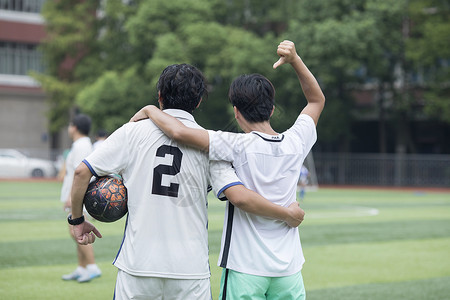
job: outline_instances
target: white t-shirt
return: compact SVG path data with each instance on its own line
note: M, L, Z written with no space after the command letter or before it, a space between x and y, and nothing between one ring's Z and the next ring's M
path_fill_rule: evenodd
M198 279L209 278L210 274L208 257L207 208L207 190L210 182L217 195L231 185L241 184L230 164L225 162L210 162L206 153L177 143L171 140L149 120L125 124L110 136L84 161L94 175L102 176L113 173L121 174L128 191L128 214L123 241L114 263L116 267L132 275L181 279ZM177 118L189 127L199 128L192 115L182 110L169 109L164 111Z
M258 132L253 132L246 134L208 131L210 140L209 156L211 160L223 160L231 162L238 176L246 187L256 192L276 204L287 207L296 200L296 190L298 178L303 161L311 149L317 138L315 124L311 117L305 114L301 114L293 126L282 134L274 136ZM219 261L217 265L240 272L254 275L274 277L291 275L301 270L304 261L298 230L289 226L283 222L247 213L227 202Z
M61 196L60 198L61 202L66 202L70 195L73 181L74 174L75 170L78 166L92 151L92 145L91 141L89 137L83 137L78 139L73 143L65 161L66 173L64 177L63 184L61 191Z
M104 141L105 140L101 139L96 141L95 141L93 145L93 150L97 149Z

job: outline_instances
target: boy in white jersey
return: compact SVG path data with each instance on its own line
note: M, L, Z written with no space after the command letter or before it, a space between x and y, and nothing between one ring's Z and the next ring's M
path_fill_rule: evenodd
M258 74L240 76L230 85L229 99L234 108L235 118L245 134L188 129L176 120L160 112L156 107L148 106L136 114L132 120L142 119L148 116L168 135L178 141L208 151L210 160L223 160L231 162L242 182L249 188L257 192L277 205L287 206L296 201L296 189L298 177L303 162L316 140L316 125L325 103L325 98L316 80L296 52L294 43L288 41L284 41L278 45L277 53L281 58L273 65L274 69L283 64L289 63L295 70L308 103L301 112L294 125L282 134L278 134L271 128L269 120L274 110L274 89L269 80ZM227 202L227 209L223 232L219 265L224 268L222 278L220 299L305 299L305 292L301 271L304 260L297 228L290 228L281 222L247 213Z
M63 183L61 191L61 200L64 204L64 209L70 212L71 204L70 194L75 170L82 160L88 156L92 151L92 144L89 135L91 124L91 119L89 116L82 114L78 114L73 117L69 125L68 130L69 137L72 139L73 143L65 161L65 171ZM72 273L63 275L62 280L76 280L81 283L90 281L95 278L101 276L101 271L95 262L94 249L92 245L82 245L76 244L78 262L78 266ZM74 237L71 231L72 239Z
M291 225L296 226L300 223L304 212L296 205L281 209L252 191L245 189L229 164L224 162L209 162L208 155L193 148L178 144L169 138L150 121L146 120L142 122L125 124L104 141L76 170L72 192L72 215L69 219L79 243L86 244L94 242L95 236L102 237L97 229L82 217L82 202L91 175L102 176L112 173L121 174L128 191L128 214L124 238L114 264L119 269L115 291L115 299L211 299L208 258L207 217L207 189L210 182L217 195L224 194L238 206L255 213L287 221ZM162 72L158 84L160 106L167 112L191 128L199 128L191 114L199 104L206 89L203 74L191 65L182 64L169 66Z

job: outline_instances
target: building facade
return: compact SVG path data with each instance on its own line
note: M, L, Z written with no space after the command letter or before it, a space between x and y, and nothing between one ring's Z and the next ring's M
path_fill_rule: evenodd
M45 0L0 0L0 148L12 148L26 150L30 155L50 158L54 157L50 145L46 114L47 108L44 93L39 84L30 75L31 71L43 72L44 68L42 61L42 56L38 49L39 43L45 38L45 27L44 20L40 13Z

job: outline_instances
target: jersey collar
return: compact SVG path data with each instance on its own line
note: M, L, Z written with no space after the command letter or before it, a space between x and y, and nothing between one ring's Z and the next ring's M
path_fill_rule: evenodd
M260 137L264 140L270 142L280 142L284 139L284 135L282 134L274 135L270 135L265 133L254 131L250 132Z
M195 123L195 119L194 119L193 115L183 110L177 109L165 109L162 111L178 119L185 119Z

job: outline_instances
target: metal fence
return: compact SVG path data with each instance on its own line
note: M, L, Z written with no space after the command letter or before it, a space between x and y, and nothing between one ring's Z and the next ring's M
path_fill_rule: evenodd
M314 153L314 161L319 184L344 185L390 186L419 187L450 187L450 155L420 155L398 154L358 154L348 153L344 154L332 153Z
M441 187L450 188L450 155L429 155L389 154L319 153L315 153L308 155L305 164L310 171L310 184L314 185L344 185L410 187ZM62 166L63 160L63 150L50 151L45 149L32 149L17 149L29 157L45 159L53 161L58 169Z

